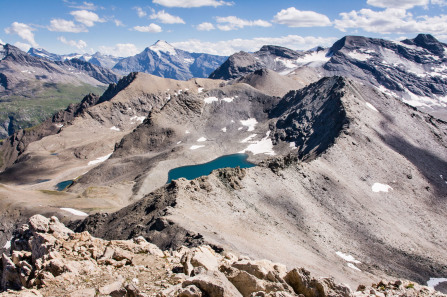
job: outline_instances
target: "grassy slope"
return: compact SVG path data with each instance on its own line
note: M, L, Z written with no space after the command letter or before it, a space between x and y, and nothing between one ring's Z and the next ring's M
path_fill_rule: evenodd
M64 109L70 104L80 102L85 95L89 93L102 94L106 87L99 87L86 84L75 86L68 84L46 84L44 85L37 85L33 87L31 91L24 95L3 96L0 100L0 125L6 122L11 115L16 121L13 128L17 131L18 129L31 127L40 123L59 110ZM1 135L3 139L6 135Z

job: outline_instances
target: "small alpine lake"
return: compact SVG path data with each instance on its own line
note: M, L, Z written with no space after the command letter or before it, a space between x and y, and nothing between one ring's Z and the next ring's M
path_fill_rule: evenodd
M246 154L233 154L229 155L226 155L213 160L207 163L200 164L180 167L175 168L170 170L168 174L168 178L167 183L169 183L173 180L180 178L185 178L191 180L201 176L208 175L215 169L226 168L230 167L231 168L239 167L242 168L248 168L256 166L256 165L247 161L248 155Z
M56 185L57 191L64 191L65 189L73 184L73 180L66 180L61 182Z

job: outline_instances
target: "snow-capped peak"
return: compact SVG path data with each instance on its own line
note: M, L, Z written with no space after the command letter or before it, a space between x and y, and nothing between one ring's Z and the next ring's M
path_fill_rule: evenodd
M149 49L157 53L158 56L161 56L161 52L171 55L175 56L177 53L175 48L171 45L165 41L162 40L158 40L155 44L149 47Z
M5 45L5 44L0 38L0 45Z

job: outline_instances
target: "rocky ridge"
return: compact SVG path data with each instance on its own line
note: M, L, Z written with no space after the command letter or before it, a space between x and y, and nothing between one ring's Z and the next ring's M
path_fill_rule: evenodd
M420 296L447 296L430 288L403 280L388 282L382 281L371 286L360 285L355 293L346 285L336 284L332 278L314 278L305 268L294 268L290 270L284 265L266 260L255 260L243 255L237 256L229 251L217 251L206 245L190 248L183 246L176 250L163 251L142 237L137 237L130 240L117 240L109 241L91 236L88 232L76 233L65 227L56 217L46 218L40 215L35 215L24 225L14 233L9 254L2 254L0 281L0 288L4 290L11 289L23 291L8 291L0 294L0 296L138 296L207 296L211 297L260 296L283 296L327 297L334 296L346 297L381 296Z
M445 53L447 45L437 40L429 34L421 34L413 39L408 39L398 42L360 36L346 36L336 42L328 49L319 48L315 50L303 52L272 46L266 46L254 53L248 53L242 52L234 54L209 76L212 78L231 79L239 78L260 69L266 68L307 83L316 81L323 76L330 76L337 75L352 78L363 83L369 84L390 95L399 98L411 105L442 119L447 119L447 106L444 99L447 94L445 86L447 57Z

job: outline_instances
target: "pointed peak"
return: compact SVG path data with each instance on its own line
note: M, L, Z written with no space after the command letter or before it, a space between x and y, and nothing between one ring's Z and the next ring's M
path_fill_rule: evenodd
M164 53L170 55L176 55L177 53L175 48L164 40L158 40L156 43L149 47L149 49L157 53L158 56L161 56L161 53Z

